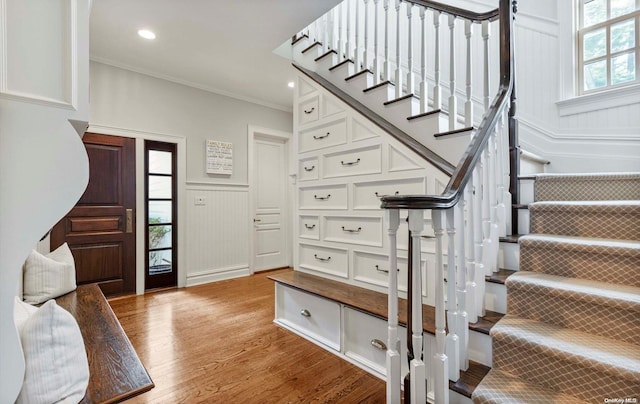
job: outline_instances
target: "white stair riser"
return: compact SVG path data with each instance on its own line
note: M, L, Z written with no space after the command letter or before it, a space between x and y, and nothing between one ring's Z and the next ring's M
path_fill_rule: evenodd
M498 261L498 267L506 269L517 270L519 267L519 245L516 243L501 242L500 247Z
M485 288L485 306L486 310L494 311L496 312L505 314L507 309L507 293L505 285L491 282L486 282Z
M519 180L520 204L528 204L534 202L534 180L524 179Z
M519 234L529 234L530 232L530 225L529 227L530 219L530 213L528 209L518 209L518 230Z
M491 338L489 335L470 330L469 333L468 355L469 359L490 367L492 366L492 343Z
M355 77L345 81L346 87L354 90L355 91L362 91L367 88L368 88L374 85L373 76L371 73L363 73Z

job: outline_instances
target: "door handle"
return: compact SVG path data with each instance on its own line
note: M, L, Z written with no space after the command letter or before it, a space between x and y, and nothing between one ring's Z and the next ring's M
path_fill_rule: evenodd
M259 222L261 222L261 219L253 219L253 221L254 223Z
M125 232L128 233L132 233L133 229L133 209L126 209L126 217Z

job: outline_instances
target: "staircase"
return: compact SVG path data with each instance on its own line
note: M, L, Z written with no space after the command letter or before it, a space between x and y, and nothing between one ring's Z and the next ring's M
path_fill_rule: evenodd
M396 268L400 211L408 210L408 264L407 321L410 364L402 393L399 383L387 382L387 403L424 403L429 390L435 404L450 403L449 384L457 382L475 356L479 347L469 345L469 329L488 309L508 313L491 329L492 349L481 354L493 367L472 395L475 403L605 402L605 398L637 399L640 391L640 354L637 340L640 335L640 174L560 175L544 174L518 178L523 157L536 165L544 162L519 149L513 83L511 28L515 2L500 0L500 8L479 14L429 1L415 0L348 0L293 37L293 64L302 73L451 178L440 195L398 195L381 197L390 249L387 268ZM425 238L435 244L435 344L428 350L423 340L421 245ZM398 318L398 274L390 270L388 292L387 380L402 380L400 357L408 355L400 349ZM492 27L498 34L501 57L498 71L489 60ZM521 182L535 180L534 204L520 205ZM300 105L299 117L317 115L317 105ZM506 276L506 292L493 293L504 285L484 286ZM515 250L506 246L508 241L519 240ZM480 86L472 80L476 71L480 77ZM517 228L533 234L519 237ZM456 43L466 43L465 50L455 49ZM464 85L455 79L464 71ZM459 63L460 53L467 54L464 63ZM499 268L508 260L508 267L516 272ZM420 59L420 69L414 68L415 59ZM479 46L481 55L471 56ZM422 381L429 379L428 391Z
M630 399L622 402L637 402L640 394L640 218L640 174L584 174L580 175L539 175L535 182L535 202L529 206L531 234L520 238L520 270L506 280L508 304L507 314L491 331L493 350L493 368L474 392L474 403L536 402L553 403L602 403L609 399Z

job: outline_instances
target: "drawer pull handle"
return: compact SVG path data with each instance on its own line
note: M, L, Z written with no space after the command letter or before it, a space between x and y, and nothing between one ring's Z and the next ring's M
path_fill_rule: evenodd
M302 309L300 312L301 315L308 318L309 317L311 317L311 313L306 309Z
M326 258L318 257L318 255L316 254L314 254L314 258L319 261L326 262L330 261L331 259L331 257L330 256Z
M356 229L347 229L343 226L342 225L342 230L346 232L355 233L359 233L362 229L363 228L359 227Z
M312 166L308 168L309 167L304 167L304 170L308 172L310 172L314 170L315 169L315 165Z
M388 196L393 196L391 195L379 194L376 190L375 195L376 197L381 198ZM394 196L395 196L399 195L399 191L395 191Z
M314 134L313 139L318 140L323 139L329 136L330 134L330 132L327 132L326 135L318 136L315 135Z
M380 265L375 265L376 270L380 272L387 273L388 275L389 271L385 269L382 269L378 266ZM398 273L400 271L399 268L397 269Z
M306 114L311 114L315 109L315 107L313 107L309 110L306 110L305 108L304 112Z
M371 342L370 342L373 347L380 350L385 351L387 350L387 347L385 343L384 342L377 339L372 339Z
M328 200L331 196L331 194L327 194L327 196L325 197L319 197L316 195L314 195L314 198L317 200Z
M341 161L342 166L350 166L357 165L360 161L362 159L358 158L357 160L351 162L347 162Z
M306 224L305 225L306 229L311 230L315 228L317 226L314 224L310 225Z

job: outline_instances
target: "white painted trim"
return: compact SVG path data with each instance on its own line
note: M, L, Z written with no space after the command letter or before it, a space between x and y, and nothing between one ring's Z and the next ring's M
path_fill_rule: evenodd
M612 141L636 141L640 138L640 134L634 128L630 128L626 131L621 133L613 132L615 133L603 134L602 129L594 129L591 133L589 129L580 128L576 129L578 133L573 133L570 131L563 133L553 132L547 129L537 125L526 119L519 117L519 124L524 126L536 133L545 137L556 141L561 140L596 141L600 141L609 143Z
M291 151L293 134L288 132L261 127L253 125L248 125L247 129L248 135L247 141L248 149L247 157L248 165L248 180L249 214L247 218L247 224L249 231L249 269L251 274L255 273L255 237L252 219L255 211L254 193L255 185L255 179L253 174L254 166L254 151L255 147L254 143L257 137L283 141L285 145L285 184L290 184L289 178L290 174L291 160ZM283 222L286 244L286 252L288 264L291 267L293 263L292 254L293 248L291 240L293 215L287 214L282 217L286 219ZM292 212L291 206L293 206L291 186L287 186L286 189L287 194L285 198L285 212Z
M97 124L90 124L88 132L132 138L136 139L136 210L138 219L142 218L145 211L144 182L144 140L152 140L177 144L178 186L177 202L178 206L178 287L185 287L187 283L186 250L186 190L186 137L105 126ZM144 220L136 220L136 294L140 295L145 293L145 262L144 255L145 237Z
M220 182L212 181L192 180L187 180L186 182L187 186L208 186L231 187L239 187L248 188L250 184L246 183L234 183Z
M132 66L116 61L99 57L94 55L90 55L90 60L95 62L145 75L159 79L168 81L201 90L239 100L286 112L290 113L294 112L291 107L269 102L255 98L237 94L232 92L178 78L147 69L140 68Z
M244 187L225 186L222 184L202 184L192 185L189 183L187 183L186 189L194 191L213 191L232 192L249 193L248 186Z
M65 44L67 69L65 73L67 77L64 90L64 95L65 99L62 100L24 92L10 90L8 87L8 56L7 23L6 18L7 14L6 5L7 0L0 0L0 98L70 110L77 110L78 102L78 72L77 68L78 62L78 26L77 0L69 0L64 4L68 8L66 17L70 20L65 25L69 28L63 35Z
M211 269L187 275L186 283L185 287L189 287L229 279L242 277L251 275L251 271L247 265L237 265L239 266L234 266L222 268Z
M640 83L628 86L609 90L565 99L556 102L560 116L568 116L593 111L640 103Z
M574 0L557 1L557 13L559 21L558 34L558 53L557 57L559 61L559 90L558 99L563 100L576 96L576 50L575 45L576 35L576 21L575 17L576 11L576 5Z

